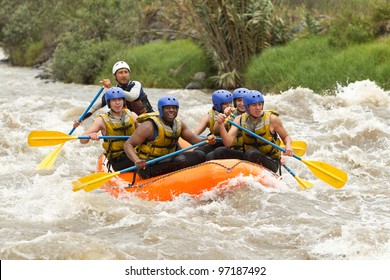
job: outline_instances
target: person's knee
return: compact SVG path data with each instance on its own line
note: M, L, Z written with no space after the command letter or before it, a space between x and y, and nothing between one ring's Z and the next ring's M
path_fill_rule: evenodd
M245 153L243 159L252 162L263 166L272 171L276 173L279 170L280 166L278 162L278 160L275 160L258 151L249 150L249 151Z
M139 176L143 179L147 179L152 177L152 175L150 171L150 167L147 167L143 169L138 169L137 171Z
M275 173L279 170L280 167L277 161L266 156L262 158L262 165Z
M212 160L215 159L215 151L211 151L213 152L209 152L206 156L206 161Z
M193 152L196 161L197 163L198 164L206 161L207 157L205 153L201 151L194 151L194 154Z
M187 160L186 155L185 157L182 153L181 155L179 155L174 158L174 162L177 167L180 168L185 168L187 164Z
M198 147L193 150L194 151L203 152L205 155L208 151L208 148L204 145L199 147Z
M220 148L215 149L213 153L214 160L215 159L223 159L224 154L223 151L224 150L223 147L218 147Z

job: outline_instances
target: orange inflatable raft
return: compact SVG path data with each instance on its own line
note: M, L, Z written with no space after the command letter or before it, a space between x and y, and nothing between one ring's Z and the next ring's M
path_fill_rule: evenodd
M135 177L133 172L122 173L110 179L110 181L101 188L117 198L131 193L143 199L162 201L168 201L180 195L185 193L193 197L200 195L204 192L216 188L223 188L228 186L231 179L240 176L253 176L255 180L265 186L275 187L279 180L278 176L262 166L246 161L234 159L227 159L223 160L216 160L208 161L204 163L177 171L148 179L141 179L137 174ZM107 160L103 153L98 160L98 172L107 172Z

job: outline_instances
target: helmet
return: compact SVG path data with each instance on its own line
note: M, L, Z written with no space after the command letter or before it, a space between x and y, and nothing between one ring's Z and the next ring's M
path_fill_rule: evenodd
M254 90L250 90L244 95L243 99L245 108L247 112L249 112L248 105L261 102L262 103L264 103L264 98L260 91Z
M158 104L159 116L162 117L163 117L163 107L166 106L177 106L175 107L179 108L179 103L177 99L173 96L163 96L158 100Z
M233 100L239 98L243 98L244 95L248 92L250 91L246 88L238 88L234 90L233 93Z
M108 108L112 108L110 107L110 103L109 101L110 99L121 98L125 101L125 96L124 92L121 88L117 87L110 87L105 94L105 98Z
M126 62L122 61L119 61L115 63L112 69L112 73L114 76L116 72L120 69L124 68L128 69L129 73L130 72L130 68L128 64Z
M235 107L236 107L235 100L235 99L239 98L243 98L245 94L249 92L250 91L246 88L238 88L233 91L233 102Z
M218 90L214 92L212 96L212 100L214 109L221 113L222 109L221 105L224 103L231 103L232 101L232 96L230 92L226 90Z

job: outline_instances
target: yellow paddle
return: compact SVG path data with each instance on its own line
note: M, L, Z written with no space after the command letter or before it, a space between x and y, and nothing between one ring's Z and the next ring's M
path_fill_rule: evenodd
M47 131L38 130L34 131L31 131L28 136L28 144L33 147L42 146L52 146L67 142L68 141L72 140L85 139L89 139L92 137L88 136L72 136L61 132L55 131ZM126 140L131 136L99 136L99 139L122 139Z
M292 140L292 148L295 155L301 156L305 155L307 147L307 143L303 141L297 140ZM285 148L284 144L285 143L281 142L281 147L284 148Z
M312 183L298 177L288 166L284 165L282 166L296 179L300 186L300 187L302 190L307 189L312 187L313 185Z
M292 140L292 148L295 154L299 156L303 156L306 152L307 148L307 143L303 141L296 140ZM285 143L281 142L281 147L284 148L285 148L284 144ZM237 116L233 114L232 115L232 119L233 119ZM221 137L216 139L222 141Z
M50 169L56 160L61 149L65 143L60 144L56 149L51 152L43 159L39 165L38 164L37 170L48 169ZM104 89L104 87L102 87L91 102L90 104L85 110L81 116L78 121L80 123L83 119L102 92ZM73 127L68 134L70 135L74 132L75 128Z
M306 152L307 147L307 143L303 141L297 140L293 140L292 142L292 146L294 153L295 154L299 156L303 156ZM222 141L222 138L217 138L217 141ZM281 147L285 148L284 147L284 145L282 141ZM199 136L204 138L207 136Z
M107 182L112 178L118 175L123 173L132 171L136 169L136 165L122 170L111 173L94 173L83 177L76 180L72 182L74 192L78 191L82 189L87 192L89 192L98 188L103 185ZM207 140L205 140L195 144L187 147L169 154L147 161L145 165L148 165L159 161L176 155L182 153L186 151L205 144Z
M332 186L336 188L340 188L344 186L347 180L348 176L346 172L324 162L308 160L303 159L300 157L294 154L293 157L303 162L312 172L315 176ZM250 134L253 136L282 151L285 152L285 149L275 144L247 129L229 120L228 121L229 123Z

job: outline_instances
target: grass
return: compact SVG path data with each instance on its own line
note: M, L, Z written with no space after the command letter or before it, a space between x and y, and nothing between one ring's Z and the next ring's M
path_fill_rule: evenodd
M369 79L376 82L380 86L386 89L390 87L388 78L390 75L390 38L378 40L363 44L355 44L343 49L335 48L328 45L328 37L324 36L322 37L315 37L292 42L282 47L268 49L260 55L253 58L244 76L245 84L246 87L258 89L264 92L277 93L291 88L295 88L300 86L309 88L321 94L336 88L337 82L341 85L360 80Z
M308 9L317 11L319 13L333 15L341 13L345 11L353 11L357 14L367 14L367 9L372 7L375 5L383 5L387 0L325 0L275 0L272 2L278 3L282 5L287 6L291 9L298 7L305 7Z
M384 38L363 44L352 44L345 48L335 48L328 44L329 37L320 36L295 41L281 47L269 48L260 55L253 58L243 76L244 80L243 86L259 90L265 93L279 93L290 88L303 87L309 88L320 94L331 92L336 88L337 84L344 85L356 81L370 79L386 90L390 88L390 37ZM132 70L132 79L140 81L144 87L163 88L183 88L189 83L196 72L203 71L209 76L211 72L210 67L201 48L190 40L179 40L171 42L160 41L154 43L119 51L108 59L97 81L105 77L111 77L111 67L117 60L124 60L128 62Z
M160 41L137 47L134 47L118 52L109 59L106 66L97 81L104 77L111 76L111 68L114 63L119 60L124 60L129 64L132 72L131 78L135 80L141 81L144 87L163 88L183 88L192 81L192 77L198 71L209 72L209 67L205 56L201 48L199 47L190 40L176 40L171 42L164 41Z

